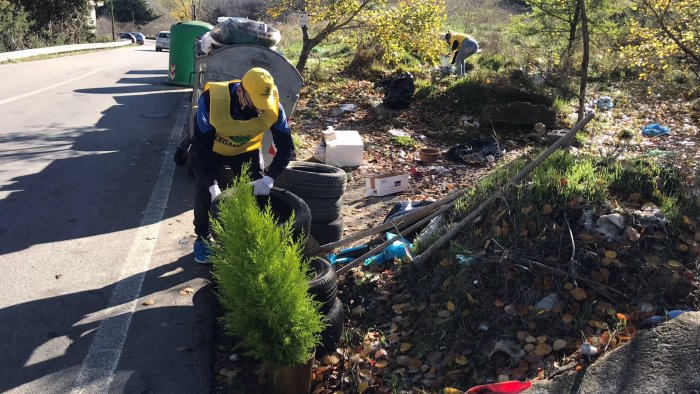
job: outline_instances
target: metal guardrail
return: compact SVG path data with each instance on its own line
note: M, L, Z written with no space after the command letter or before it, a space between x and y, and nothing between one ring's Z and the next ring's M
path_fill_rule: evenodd
M78 44L39 48L8 52L4 52L0 53L0 63L27 58L40 55L45 55L54 54L77 51L86 50L109 48L126 46L132 43L129 41L123 41L108 43Z

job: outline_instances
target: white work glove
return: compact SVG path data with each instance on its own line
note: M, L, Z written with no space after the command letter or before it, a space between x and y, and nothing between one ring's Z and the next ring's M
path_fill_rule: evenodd
M213 202L218 198L221 193L221 191L218 185L216 183L210 187L209 190L210 193L212 198L212 202Z
M254 193L256 195L269 195L271 189L273 185L274 179L268 176L264 176L263 178L253 181Z

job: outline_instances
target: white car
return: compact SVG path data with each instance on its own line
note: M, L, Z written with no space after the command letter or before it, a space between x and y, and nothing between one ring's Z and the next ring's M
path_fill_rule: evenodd
M170 43L170 32L168 31L162 31L157 34L156 39L155 50L157 51L161 51L164 49L168 49L169 51Z

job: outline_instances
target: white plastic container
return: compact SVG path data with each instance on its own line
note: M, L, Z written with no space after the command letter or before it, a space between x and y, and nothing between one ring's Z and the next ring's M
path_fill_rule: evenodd
M336 130L330 127L323 132L323 140L325 144L325 153L324 158L316 157L326 164L338 167L356 167L362 164L364 149L364 145L361 137L358 131L354 130ZM320 157L320 152L317 151Z

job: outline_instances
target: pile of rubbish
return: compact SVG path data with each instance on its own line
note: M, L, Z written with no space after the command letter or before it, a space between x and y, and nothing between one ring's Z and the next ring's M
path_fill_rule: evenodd
M277 45L281 39L280 32L272 27L265 23L244 18L238 17L221 17L211 31L203 35L200 40L201 52L207 55L216 46L243 44L257 45L271 48Z

